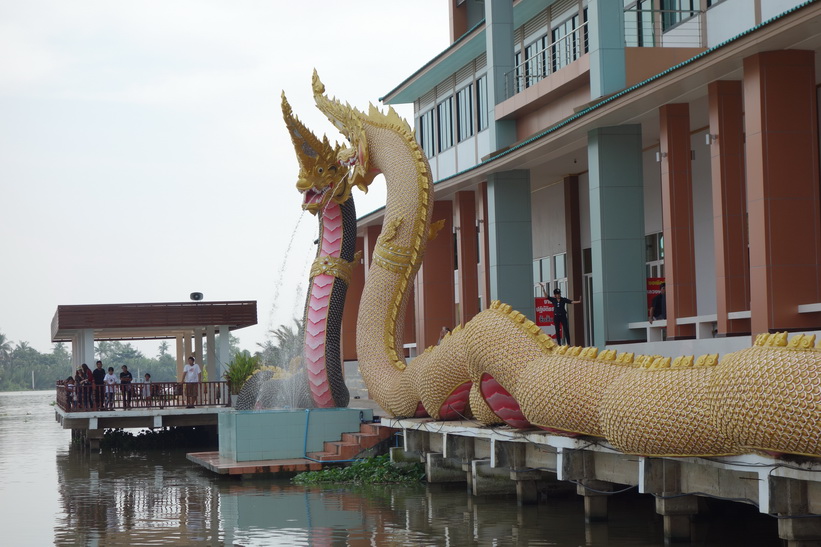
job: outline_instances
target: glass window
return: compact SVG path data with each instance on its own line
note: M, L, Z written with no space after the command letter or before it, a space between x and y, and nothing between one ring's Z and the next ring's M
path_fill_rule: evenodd
M489 111L488 107L487 88L487 76L484 75L476 81L477 111L477 125L478 131L485 130L488 126L488 115Z
M514 54L514 83L513 81L514 92L517 93L524 89L524 80L522 72L523 69L522 64L522 55L521 51L516 51Z
M566 253L565 253L554 256L555 269L554 270L555 274L555 278L559 279L567 277L566 268Z
M473 125L473 85L471 84L458 91L456 95L457 111L457 139L460 143L474 134Z
M581 56L582 52L582 42L579 30L579 15L577 14L554 27L552 31L552 62L553 70L557 70L571 63Z
M525 83L526 88L532 85L544 78L547 74L545 59L547 39L545 34L525 48L525 58L526 56L525 67L526 74Z
M683 21L695 16L697 7L698 0L661 0L662 20L662 30L665 31L673 27Z
M417 129L417 139L424 152L428 158L433 157L435 153L434 110L432 109L424 113L419 117L419 121Z
M437 105L438 137L438 151L441 152L453 146L453 98L452 95Z

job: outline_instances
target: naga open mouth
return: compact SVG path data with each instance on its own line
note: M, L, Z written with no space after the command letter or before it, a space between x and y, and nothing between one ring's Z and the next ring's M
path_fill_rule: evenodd
M324 205L328 201L330 187L326 187L323 189L318 191L314 188L310 188L303 192L303 201L302 208L314 214L316 214Z

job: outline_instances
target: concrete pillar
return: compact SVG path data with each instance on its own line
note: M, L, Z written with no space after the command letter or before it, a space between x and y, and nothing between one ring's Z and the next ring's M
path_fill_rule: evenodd
M768 479L770 483L770 490L773 494L770 504L770 511L779 514L778 529L779 536L790 547L801 547L821 544L821 516L814 518L806 517L811 513L808 496L808 485L806 481L770 476ZM797 518L788 518L793 515Z
M568 175L563 180L564 206L567 261L568 293L566 297L572 300L582 299L583 291L582 257L579 182L577 175ZM574 345L585 345L584 334L584 305L568 306L569 312L570 331Z
M181 362L178 358L178 377L181 382L182 380L182 376L183 368L187 361L187 358L194 353L193 344L193 340L192 336L190 332L185 332L183 339L183 354Z
M798 314L798 305L821 302L821 222L819 218L819 170L818 127L815 79L815 56L813 51L781 50L760 53L744 59L744 109L745 115L747 190L749 221L751 328L753 334L778 330L818 328L821 324L821 313Z
M475 192L471 191L457 192L454 204L454 215L457 250L459 285L458 289L459 297L459 313L458 322L463 325L479 312L479 300L478 277L479 255L478 235Z
M219 348L218 357L218 361L221 365L221 369L219 372L220 379L222 379L222 373L226 371L230 363L230 331L228 325L221 325L218 327L219 331L219 340L218 344Z
M355 250L360 253L362 257L359 261L353 268L351 272L351 279L347 289L341 329L342 357L344 361L356 360L356 323L359 310L359 305L364 284L365 279L364 254L365 237L356 237Z
M521 443L505 443L504 448L505 449L509 466L510 479L514 482L518 505L529 505L538 503L538 482L542 475L540 471L531 469L527 467L526 456L526 445Z
M415 298L416 336L417 349L420 354L425 348L436 344L442 327L454 328L456 322L454 306L454 259L453 236L453 205L451 201L435 201L432 218L433 222L445 220L444 226L433 240L429 241L422 264L417 274Z
M204 358L203 339L204 329L198 328L194 330L194 349L193 353L195 356L196 362L202 366L204 365ZM205 375L203 375L203 379L205 379Z
M94 347L94 333L93 329L84 329L80 332L81 346L81 363L79 364L86 363L93 371L95 360L96 362Z
M426 454L425 465L427 482L432 483L455 482L465 482L466 478L462 468L461 462L451 458L445 458L442 453L436 453L430 452Z
M487 72L488 82L488 102L491 109L489 116L490 123L488 128L492 150L499 150L512 144L516 141L515 120L495 121L495 106L505 100L512 91L512 75L515 67L514 62L514 25L512 0L496 0L492 2L485 2L485 17L487 64L489 68Z
M471 461L472 479L472 492L474 496L491 495L503 495L512 494L516 492L515 482L510 480L508 468L492 467L490 460L483 459Z
M215 327L213 326L207 326L205 330L206 332L206 345L207 353L205 357L205 368L207 371L209 381L217 381L221 380L221 376L217 362Z
M593 289L593 328L595 336L592 344L601 348L612 342L642 339L644 332L628 329L628 322L646 320L645 243L644 214L626 214L627 210L639 213L644 210L641 128L639 124L592 129L588 134L590 218Z
M744 118L742 84L738 81L716 81L708 84L710 127L708 137L710 143L715 261L716 273L717 325L718 336L750 334L750 318L730 319L729 314L733 312L750 311L750 285L748 247L745 165Z
M698 513L698 500L694 495L680 496L676 493L672 492L663 492L661 496L656 498L656 512L663 516L664 536L667 541L689 541L691 537L691 526L692 516Z
M608 521L608 498L613 490L613 484L608 482L595 480L586 480L581 483L577 484L577 494L584 496L585 521L589 523Z
M481 302L479 312L487 308L490 303L490 291L489 286L490 274L488 222L487 189L487 182L481 182L477 191L477 228L479 231L479 257L478 280L478 292Z
M668 339L685 339L695 337L695 326L677 324L677 318L697 316L695 261L695 247L693 229L693 207L689 105L677 103L664 105L659 109L660 127L659 131L661 162L662 215L665 253L665 268L667 327Z
M499 300L511 306L528 317L534 317L534 303L532 295L533 278L532 269L533 260L529 170L513 170L489 175L487 190L490 274L490 300Z
M622 90L626 85L626 72L624 22L624 9L622 3L608 0L591 0L588 4L588 32L590 63L590 86L591 100L603 97Z
M186 343L187 339L187 335L185 336L178 334L176 337L176 376L178 380L182 380L182 373L185 362L187 358L186 355L188 349Z

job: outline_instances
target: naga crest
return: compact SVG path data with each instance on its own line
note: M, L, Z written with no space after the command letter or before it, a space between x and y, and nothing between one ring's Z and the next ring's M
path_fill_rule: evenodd
M352 188L348 174L350 168L337 160L341 145L335 144L332 148L326 136L321 141L308 129L299 120L294 114L283 91L282 96L282 108L283 116L294 146L299 165L299 174L296 187L304 195L302 208L315 215L324 208L331 199L340 205L351 197Z
M349 141L352 146L340 150L337 155L340 164L351 166L351 182L365 193L379 171L371 168L369 160L368 139L364 127L363 120L366 116L348 104L344 105L335 98L328 98L325 94L325 87L314 70L312 78L312 85L315 102L319 109Z

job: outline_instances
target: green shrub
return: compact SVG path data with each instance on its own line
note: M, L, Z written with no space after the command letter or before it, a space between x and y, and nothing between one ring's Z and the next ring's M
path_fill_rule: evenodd
M358 461L347 467L331 467L318 471L306 472L298 474L293 478L293 482L304 485L311 484L336 483L356 484L417 483L423 480L425 476L424 464L420 463L398 466L391 463L389 455L384 455Z
M236 354L223 375L226 381L229 383L231 394L238 395L246 380L256 371L260 368L260 356L252 355L247 351L243 351Z

